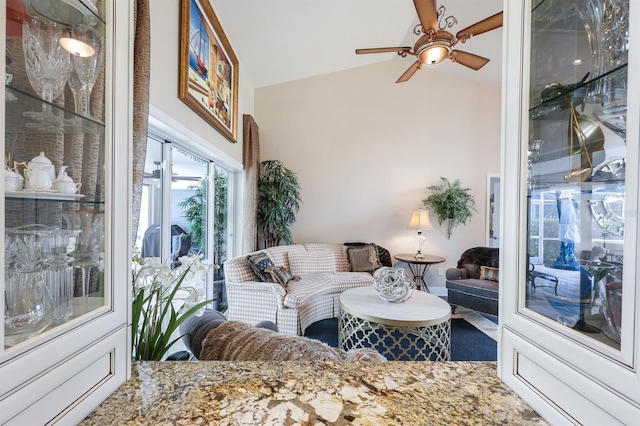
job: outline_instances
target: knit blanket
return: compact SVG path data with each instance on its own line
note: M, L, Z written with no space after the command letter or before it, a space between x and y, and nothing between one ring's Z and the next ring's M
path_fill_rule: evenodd
M376 351L371 349L357 349L346 352L340 349L331 347L321 341L301 336L286 335L266 329L254 327L245 323L236 321L228 321L211 330L203 342L199 358L201 360L240 361L316 361L331 360L338 361L342 360L351 361L386 361L386 359Z

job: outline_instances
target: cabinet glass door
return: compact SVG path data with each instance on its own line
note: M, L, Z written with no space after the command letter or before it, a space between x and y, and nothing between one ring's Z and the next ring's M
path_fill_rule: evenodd
M104 214L108 188L105 175L105 109L105 27L103 3L88 0L66 1L6 1L6 59L4 137L5 164L4 169L4 293L4 346L13 348L26 341L53 336L64 328L83 321L77 318L105 306L110 297L110 288L105 286L104 257L109 218Z
M622 337L622 301L624 282L626 127L629 2L618 0L534 0L531 15L531 33L529 83L529 112L527 150L527 259L529 263L524 300L527 308L558 324L563 331L582 341L598 341L615 350L620 348Z

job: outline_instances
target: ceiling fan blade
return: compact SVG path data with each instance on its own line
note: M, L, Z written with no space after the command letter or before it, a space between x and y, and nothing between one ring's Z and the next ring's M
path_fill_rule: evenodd
M420 61L416 61L404 72L396 82L397 83L405 82L406 81L410 79L420 67L421 65Z
M379 53L396 52L398 53L403 52L407 52L412 48L408 47L386 47L384 48L370 48L356 49L355 52L357 54L364 54Z
M474 70L478 70L488 63L490 60L481 56L462 51L457 50L453 50L452 55L454 61L461 64Z
M491 16L468 27L463 29L456 34L456 38L465 40L469 38L500 27L503 25L503 11Z
M429 30L433 30L434 32L438 30L437 23L437 16L436 5L435 0L413 0L416 11L422 27L425 33Z

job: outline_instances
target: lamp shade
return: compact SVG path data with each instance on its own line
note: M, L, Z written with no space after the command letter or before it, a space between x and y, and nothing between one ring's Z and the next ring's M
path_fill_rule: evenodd
M428 212L422 209L417 210L413 211L410 221L407 227L408 229L422 231L427 231L434 230L430 222Z

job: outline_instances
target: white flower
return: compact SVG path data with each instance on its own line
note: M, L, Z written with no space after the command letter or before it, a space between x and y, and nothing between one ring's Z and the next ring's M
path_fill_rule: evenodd
M161 345L166 341L163 336L169 336L176 330L184 315L201 315L205 307L212 300L205 300L207 274L213 265L207 260L202 260L202 255L180 256L180 266L172 269L168 262L161 262L159 258L149 258L143 259L138 256L134 256L132 264L134 299L133 306L134 315L132 323L135 332L132 336L132 343L136 359L152 359L144 357L153 357L157 359L170 348ZM200 308L195 312L188 312L195 307ZM162 307L170 307L169 311ZM161 326L161 330L156 329Z

